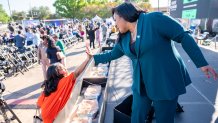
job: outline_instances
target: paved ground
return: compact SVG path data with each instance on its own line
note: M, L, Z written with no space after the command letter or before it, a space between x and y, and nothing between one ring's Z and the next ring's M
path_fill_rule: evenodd
M37 65L33 67L35 68L31 68L30 71L26 72L22 76L21 74L15 77L11 77L5 80L4 83L6 87L6 89L4 93L3 94L4 98L8 104L13 110L23 123L31 123L33 118L32 118L35 113L35 109L34 111L36 101L41 91L40 86L43 80L41 65ZM73 71L86 57L85 48L85 42L81 42L72 47L68 49L67 50L67 67L69 71ZM2 118L0 114L0 122L2 122ZM96 51L97 49L93 50ZM10 114L11 113L7 114L10 115Z

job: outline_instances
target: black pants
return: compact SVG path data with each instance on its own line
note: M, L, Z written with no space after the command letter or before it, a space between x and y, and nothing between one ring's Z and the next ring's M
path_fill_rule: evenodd
M156 123L174 123L174 116L176 112L176 109L178 98L177 96L175 99L169 100L152 100L146 95L141 95L136 92L133 91L133 99L132 110L131 123L144 123L145 120L148 113L151 108L151 106L152 102L154 107L155 113Z
M95 48L94 39L91 39L90 37L90 48L91 48L93 44L93 48Z
M106 34L107 33L103 34L103 41L107 40L106 39Z

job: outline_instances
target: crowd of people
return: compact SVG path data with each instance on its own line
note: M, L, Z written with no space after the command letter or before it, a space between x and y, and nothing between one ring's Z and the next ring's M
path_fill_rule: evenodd
M57 58L62 56L57 55L57 52L62 52L64 56L66 55L65 48L63 43L58 36L58 34L53 34L52 37L47 35L42 36L43 42L43 43L39 45L39 58L42 64L44 78L45 80L42 86L43 90L43 92L38 99L37 104L37 105L40 109L42 113L41 115L44 123L51 123L53 122L60 111L64 106L69 98L72 90L74 86L76 79L83 71L91 58L91 56L87 54L87 58L86 59L74 72L68 73L66 69L66 57L62 57L64 58L62 59ZM95 23L97 24L91 23L87 23L89 24L79 24L78 26L78 30L74 27L72 31L72 34L83 41L87 38L89 41L90 46L89 49L92 48L90 47L95 48L95 43L93 42L97 41L98 45L98 47L101 47L101 44L102 40L106 40L107 36L107 31L108 31L107 27L105 23ZM60 98L64 98L61 101ZM47 56L46 58L46 54L47 52Z
M5 31L5 32L0 34L0 45L5 46L10 46L12 45L16 47L18 52L21 53L25 53L26 49L26 47L33 47L37 49L38 63L42 65L44 80L46 80L46 71L49 65L58 62L62 63L66 68L66 53L65 51L66 47L64 42L63 41L64 39L72 37L76 37L78 41L80 41L84 42L85 40L89 42L90 46L90 48L95 48L95 42L97 42L99 48L100 46L101 48L101 42L106 40L107 35L109 30L107 29L112 25L108 25L104 22L100 22L88 21L87 20L83 22L77 22L79 21L73 22L74 21L61 25L57 26L49 25L45 25L42 23L38 24L40 25L33 26L29 26L24 28L19 24L18 23L14 24L10 23L8 26L9 31Z
M101 43L106 40L109 33L109 29L111 25L108 25L104 22L99 22L87 21L85 22L73 22L65 24L58 26L47 26L41 23L39 25L28 27L23 28L18 24L9 24L8 27L9 31L5 32L0 35L0 46L4 46L8 47L12 46L17 48L17 52L22 53L26 53L26 47L32 47L38 50L37 51L38 63L41 64L43 73L44 80L41 86L44 90L38 101L38 105L42 111L42 116L43 122L52 122L59 111L69 97L71 91L73 87L74 83L76 79L84 69L91 57L87 54L87 59L73 72L70 75L66 70L66 46L63 41L68 38L75 37L78 41L87 42L90 44L90 48L96 48L95 46L97 43L97 47L101 47ZM54 101L54 98L50 98L53 96L58 97L57 95L61 89L57 91L57 87L58 88L62 88L62 91L67 91L66 100L62 100L61 105L58 110L54 110L51 107L52 113L48 109L51 101Z

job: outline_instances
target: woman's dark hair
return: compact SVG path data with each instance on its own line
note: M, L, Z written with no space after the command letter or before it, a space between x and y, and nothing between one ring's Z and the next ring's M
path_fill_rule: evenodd
M58 70L59 72L58 68L59 70L62 66L61 67L61 63L55 63L48 67L47 72L47 80L44 81L44 92L45 96L49 96L51 93L56 91L57 89L58 84L60 80L61 79L65 76L61 74L59 74Z
M139 17L140 13L144 13L146 12L137 7L132 4L133 3L127 2L125 2L113 8L112 9L112 15L114 15L114 13L115 13L121 17L125 20L129 22L136 22Z
M48 43L48 49L57 49L57 51L60 51L60 47L59 49L55 44L55 40L51 37L47 35L45 35L44 37L43 35L43 40L46 39Z
M140 14L143 13L147 13L141 9L140 8L133 5L133 4L129 2L125 2L121 4L116 7L112 8L112 15L116 14L115 13L121 17L126 21L132 23L132 22L136 22L138 19ZM119 32L118 35L117 41L115 42L120 42L122 37L125 34L123 34Z
M46 40L44 39L48 40L49 38L49 36L47 35L43 35L42 38L42 40Z

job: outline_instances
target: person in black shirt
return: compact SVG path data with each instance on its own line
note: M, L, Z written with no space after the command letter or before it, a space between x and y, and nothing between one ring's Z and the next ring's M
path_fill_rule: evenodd
M52 38L46 35L44 38L44 39L48 41L48 47L46 53L47 51L47 58L49 59L49 63L52 64L56 63L57 62L61 62L61 60L58 60L57 53L57 52L61 52L61 49L55 45L55 40Z
M90 43L90 49L93 44L93 48L95 48L95 43L94 45L95 37L95 31L100 28L98 27L94 29L94 27L95 26L91 25L87 28L86 27L86 31L89 37Z

